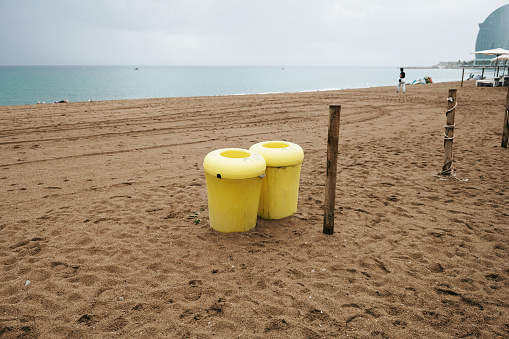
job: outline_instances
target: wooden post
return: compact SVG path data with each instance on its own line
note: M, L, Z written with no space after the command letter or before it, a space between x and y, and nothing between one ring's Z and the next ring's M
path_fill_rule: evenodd
M484 68L483 66L482 71L481 80L485 79L484 78Z
M461 87L463 87L463 82L464 76L465 68L463 68L462 75L461 83Z
M337 165L337 159L339 135L341 105L329 105L329 126L328 133L327 156L327 173L325 189L324 218L323 234L334 234L334 222L335 200Z
M504 119L503 131L502 142L501 146L505 148L507 148L509 136L509 85L508 87L508 94L507 94L505 110Z
M455 109L457 104L456 99L456 89L449 89L448 105L448 109L446 113L446 126L443 127L446 129L444 136L444 163L440 174L445 175L452 175L453 149L454 127Z

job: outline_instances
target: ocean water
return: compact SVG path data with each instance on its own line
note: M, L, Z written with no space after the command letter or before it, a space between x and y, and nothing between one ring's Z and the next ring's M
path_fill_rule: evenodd
M73 102L170 97L181 97L296 92L369 87L393 85L396 87L399 74L399 67L248 67L170 66L139 66L137 71L135 66L0 66L0 106L32 104L62 100ZM436 82L454 81L461 80L462 69L405 69L407 84L428 75Z

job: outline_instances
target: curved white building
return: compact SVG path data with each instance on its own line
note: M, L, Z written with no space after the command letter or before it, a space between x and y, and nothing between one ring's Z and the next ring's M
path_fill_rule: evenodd
M509 49L509 4L497 9L490 14L483 23L479 24L480 27L476 42L475 51L479 51L498 48ZM476 55L476 60L488 60L494 57L493 56L487 55L481 55Z

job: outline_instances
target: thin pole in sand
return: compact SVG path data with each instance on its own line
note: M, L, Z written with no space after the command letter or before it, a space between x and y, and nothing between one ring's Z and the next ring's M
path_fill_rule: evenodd
M505 148L507 148L509 136L509 85L508 87L508 91L506 101L505 111L504 118L503 133L502 138L502 142L501 146Z
M464 76L465 68L463 68L462 75L461 83L461 87L463 87L463 82Z
M440 175L446 175L451 176L452 174L453 150L454 128L455 109L457 105L456 96L456 89L449 89L448 105L448 109L446 113L446 121L444 139L444 164L440 173Z
M327 173L325 189L324 219L323 232L325 234L334 234L334 221L335 199L337 164L337 159L339 135L341 105L329 105L329 125L328 134L327 157Z

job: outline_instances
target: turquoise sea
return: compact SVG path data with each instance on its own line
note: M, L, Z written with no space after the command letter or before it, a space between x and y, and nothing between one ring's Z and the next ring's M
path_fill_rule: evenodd
M400 67L256 67L162 66L0 66L0 106L46 103L67 99L72 102L169 97L210 96L223 95L252 94L311 91L396 85ZM407 84L428 75L436 82L454 81L461 80L462 69L405 69Z

